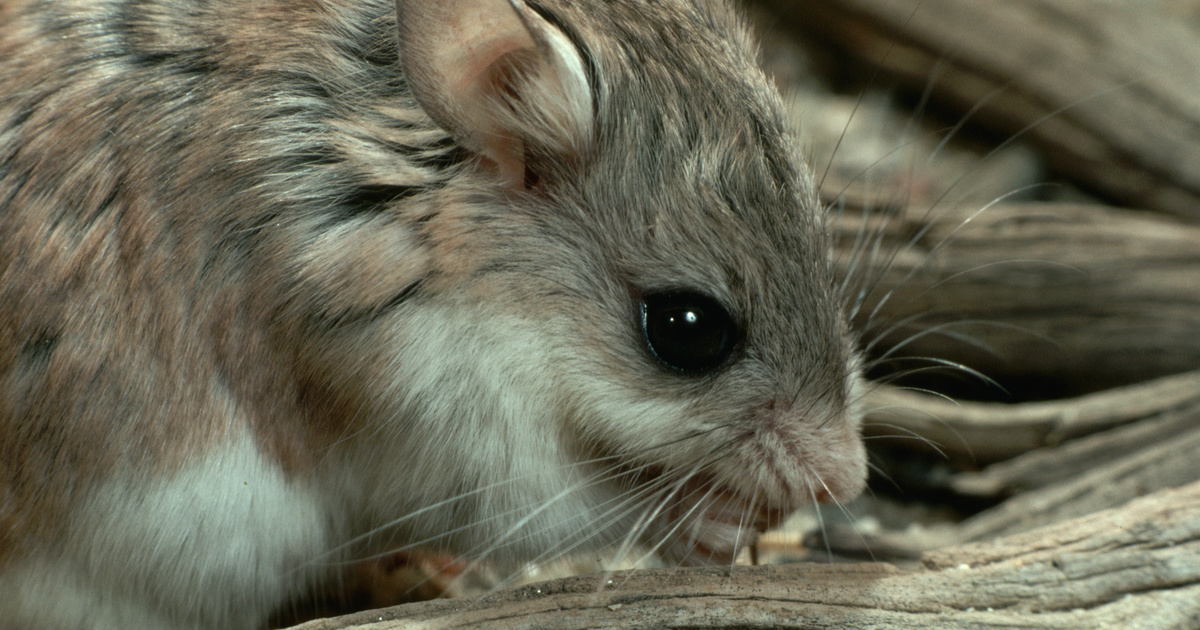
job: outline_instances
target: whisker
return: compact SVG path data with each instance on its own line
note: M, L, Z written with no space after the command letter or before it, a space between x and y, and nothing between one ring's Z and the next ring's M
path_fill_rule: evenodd
M601 472L568 487L550 499L543 501L541 506L535 509L535 513L548 509L552 504L588 485L625 477L633 477L652 467L648 465L643 465L630 470L611 475ZM482 551L474 551L473 554L481 558L485 558L501 545L512 542L511 537L529 521L528 517L521 520L487 548ZM623 504L630 501L630 496L618 495L602 504L602 506L612 503L617 505L617 510ZM654 484L650 484L647 488L639 488L633 495L636 499L637 493L650 494L658 490ZM509 513L523 513L529 508L516 508ZM525 536L517 540L522 540L535 535L539 532L527 532ZM602 513L599 517L603 517L608 513Z
M868 460L868 468L872 471L880 476L897 490L902 490L902 488L896 480L883 469L883 467Z
M941 446L932 440L912 430L902 426L888 423L871 423L875 426L880 426L909 434L907 435L887 435L867 436L863 438L864 441L881 440L910 440L922 443L926 445L932 449L945 459L949 460L948 455L942 450ZM967 444L955 430L956 435L965 447Z
M822 188L826 177L831 169L834 159L843 142L851 120L852 120L860 107L864 96L864 92L860 92L850 116L839 137L831 154L830 159L817 183L818 189ZM888 47L882 54L880 60L867 83L869 85L875 82L884 64L883 63L891 54L897 44L893 42ZM916 13L919 5L915 7L906 20L906 23L911 20Z
M822 539L824 543L830 563L832 564L833 560L833 554L828 532L821 509L821 505L817 500L815 489L810 483L809 486L810 499L818 524Z
M853 525L855 518L849 511L841 501L834 500L834 504L842 513L850 524L851 528L859 538L872 561L876 561L876 558L867 541L858 528ZM817 510L818 519L822 524L822 531L826 541L826 548L832 563L832 558L831 543L829 542L827 532L825 531L823 518L820 515L819 506ZM810 467L810 472L817 482L821 484L827 494L832 497L833 494L820 476L815 474Z

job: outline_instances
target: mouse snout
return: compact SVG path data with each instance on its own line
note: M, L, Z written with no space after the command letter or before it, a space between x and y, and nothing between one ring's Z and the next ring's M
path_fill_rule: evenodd
M758 424L748 444L760 472L757 476L762 486L759 490L773 502L793 508L809 502L840 503L852 499L866 489L866 453L859 435L859 420L835 409L821 409L822 404L798 404L776 400L763 405L752 421Z

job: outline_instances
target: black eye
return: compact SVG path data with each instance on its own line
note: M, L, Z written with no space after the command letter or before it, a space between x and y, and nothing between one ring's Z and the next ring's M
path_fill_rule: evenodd
M685 372L703 372L722 366L731 354L740 336L740 331L730 315L717 301L701 294L681 291L652 294L645 297L641 305L641 318L644 337L651 352L667 366Z

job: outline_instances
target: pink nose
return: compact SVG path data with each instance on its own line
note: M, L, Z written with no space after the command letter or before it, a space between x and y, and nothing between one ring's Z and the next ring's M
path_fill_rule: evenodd
M816 493L816 501L820 503L829 503L833 502L833 498L830 493L826 490L822 489Z

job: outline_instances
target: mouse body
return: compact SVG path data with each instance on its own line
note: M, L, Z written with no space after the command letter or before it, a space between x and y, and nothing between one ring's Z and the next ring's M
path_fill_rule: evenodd
M0 0L0 612L0 628L255 628L308 592L338 590L349 562L396 550L419 549L508 565L631 542L644 543L675 563L728 562L760 530L806 502L848 500L865 485L859 361L831 269L830 244L810 173L789 136L778 96L755 62L754 43L734 9L723 1L411 0Z

